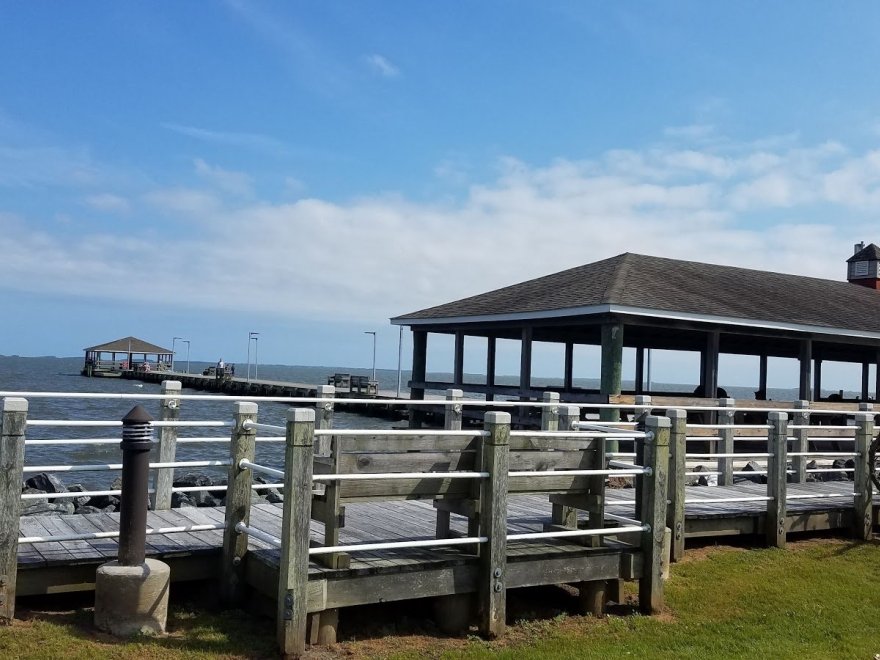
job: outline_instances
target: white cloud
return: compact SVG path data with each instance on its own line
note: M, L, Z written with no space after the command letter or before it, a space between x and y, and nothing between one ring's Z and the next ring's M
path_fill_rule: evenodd
M729 145L700 150L657 147L610 152L588 161L559 160L540 168L512 158L501 160L495 180L468 188L460 201L416 202L396 194L366 197L344 203L306 197L289 203L247 198L228 201L207 191L183 188L153 190L143 197L154 209L200 225L198 238L180 237L158 251L152 249L148 225L137 235L94 234L67 241L22 226L0 233L0 283L7 288L154 301L215 310L238 310L245 300L249 309L292 318L377 320L628 251L841 279L853 241L880 239L871 221L880 210L880 151L852 154L836 145L770 148ZM240 184L234 173L196 162L204 177Z
M372 71L376 74L386 78L394 78L400 76L400 69L392 63L385 57L379 54L371 54L366 57L365 60Z
M166 129L201 141L254 150L276 153L285 152L285 146L281 141L266 135L258 133L229 131L220 131L168 122L160 124Z
M110 193L102 193L87 196L83 199L84 204L97 211L108 213L127 213L131 210L131 206L128 200L122 196Z
M250 196L253 192L253 182L251 177L245 173L228 170L219 167L210 165L201 159L196 159L194 162L196 174L201 178L210 184L223 191L238 196Z

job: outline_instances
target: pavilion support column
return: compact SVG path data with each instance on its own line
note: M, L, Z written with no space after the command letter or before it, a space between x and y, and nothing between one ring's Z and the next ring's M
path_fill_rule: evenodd
M622 365L624 326L621 322L612 322L601 325L601 367L600 394L610 397L621 394L622 376ZM603 408L600 412L600 421L620 421L620 410L615 408ZM607 452L618 452L618 441L606 441L605 448Z
M486 397L486 401L494 401L495 376L496 368L496 358L497 338L491 335L487 337L487 351L486 374L486 384L487 388Z
M643 347L636 347L635 374L635 383L634 390L637 395L643 394L645 385L644 380L645 353Z
M424 382L426 378L427 344L427 332L419 330L413 330L413 350L410 400L423 400L425 396ZM411 407L409 413L410 420L409 424L410 428L421 428L423 416L421 409L416 407Z
M868 401L869 397L869 373L870 363L866 361L862 363L861 399L861 401Z
M703 387L703 396L712 399L717 398L720 333L717 331L712 331L707 334L706 346L702 354L702 362L701 384Z
M880 351L878 351L875 358L875 401L880 402Z
M822 359L816 358L813 363L814 370L813 375L813 393L815 400L821 400L822 368ZM864 387L864 380L863 385Z
M464 344L465 335L463 331L456 331L454 338L454 361L453 384L454 388L460 388L463 383Z
M761 397L755 396L763 400L767 400L767 386L768 364L768 356L762 353L759 357L759 376L758 393Z
M573 369L574 347L574 343L570 341L565 342L564 367L563 392L571 392L573 389Z
M531 327L526 327L522 329L521 349L520 372L520 399L528 399L531 383L532 353L532 341L533 331Z
M800 365L799 392L799 399L803 400L812 401L811 382L812 350L812 339L805 339L800 341L800 353L799 357Z

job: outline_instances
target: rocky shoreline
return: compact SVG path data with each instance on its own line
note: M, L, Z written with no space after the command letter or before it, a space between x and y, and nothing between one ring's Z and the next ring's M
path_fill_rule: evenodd
M52 497L52 494L86 492L82 484L76 483L68 485L53 473L38 473L25 481L22 488L22 494L33 494L48 495L46 499L29 499L23 501L21 515L25 516L86 514L103 512L112 513L119 511L120 497L116 495L85 495L78 497ZM226 493L224 489L219 490L172 493L172 508L193 507L216 507L225 505ZM205 473L188 473L173 482L173 487L226 487L226 479L214 479ZM282 489L271 487L252 492L252 503L264 502L275 503L283 501ZM121 477L117 477L107 490L121 490ZM264 478L255 475L254 483L267 484Z

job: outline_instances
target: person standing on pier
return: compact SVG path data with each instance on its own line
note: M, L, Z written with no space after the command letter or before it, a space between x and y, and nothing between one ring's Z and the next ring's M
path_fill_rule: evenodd
M225 364L221 356L218 362L216 367L215 376L218 381L222 380L224 375L225 368Z

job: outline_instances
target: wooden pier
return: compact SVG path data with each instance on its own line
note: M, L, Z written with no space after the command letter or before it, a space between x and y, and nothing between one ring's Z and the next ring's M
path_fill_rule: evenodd
M279 647L286 655L299 656L310 643L333 643L345 607L416 598L435 598L438 624L443 629L474 623L488 639L505 634L506 591L522 587L566 584L578 589L581 610L601 615L608 601L619 600L622 581L637 581L641 612L658 613L663 607L663 574L669 562L682 559L687 539L738 536L762 545L784 547L789 534L830 530L868 540L880 520L880 501L873 497L869 448L874 432L874 412L853 413L855 425L831 428L853 450L833 454L853 457L853 467L839 470L852 478L810 483L804 462L821 427L808 426L808 410L801 411L790 429L786 412L769 412L769 424L735 427L733 407L718 411L722 423L689 425L685 409L666 410L666 416L646 416L638 429L631 424L581 428L582 410L547 396L549 404L541 407L541 431L513 431L508 412L487 412L482 430L462 429L463 411L455 392L446 403L444 429L380 430L333 429L333 392L324 391L313 407L289 409L286 427L258 423L256 401L233 402L225 507L169 509L172 480L155 479L155 505L147 520L146 554L169 563L173 581L212 580L227 607L274 607ZM96 566L117 556L119 513L19 517L19 492L26 441L27 401L4 400L0 446L8 473L0 496L11 503L0 520L0 558L6 557L0 602L10 618L16 596L93 589ZM685 447L699 430L717 433L712 454L689 454L717 461L719 486L690 486L693 464ZM165 382L160 443L158 473L170 474L174 468L172 427L180 412L180 384ZM259 463L257 432L283 434L285 457L283 469ZM767 465L748 479L741 476L732 453L735 432ZM262 473L283 483L283 504L254 501L255 475ZM625 436L635 443L635 453L606 452L606 444ZM766 434L756 452L755 433Z

